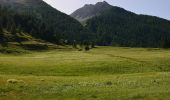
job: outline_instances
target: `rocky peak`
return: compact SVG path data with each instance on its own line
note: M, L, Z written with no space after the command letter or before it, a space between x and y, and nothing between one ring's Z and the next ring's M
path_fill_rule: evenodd
M97 2L97 3L93 5L94 4L87 4L81 8L72 13L71 16L81 22L85 21L86 20L95 16L99 15L106 10L110 9L112 6L105 1L101 2Z

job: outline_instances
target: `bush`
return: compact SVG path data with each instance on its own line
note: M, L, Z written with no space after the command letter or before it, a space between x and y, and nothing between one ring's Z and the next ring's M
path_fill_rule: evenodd
M34 50L47 50L48 48L49 47L45 44L42 44L39 43L35 44L23 44L23 46L25 49Z
M0 49L0 53L9 54L15 54L24 53L28 53L28 51L20 49L13 48L3 47L1 48Z
M85 46L85 51L89 51L90 50L89 46Z
M106 85L112 85L112 83L113 82L110 81L106 82Z

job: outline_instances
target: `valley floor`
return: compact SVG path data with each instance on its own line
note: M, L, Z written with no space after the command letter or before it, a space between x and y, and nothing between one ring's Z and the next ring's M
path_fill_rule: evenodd
M55 50L44 52L35 52L27 54L17 55L19 56L14 55L0 54L0 100L61 100L65 99L78 100L91 100L95 99L100 100L162 100L170 100L170 50L166 49L146 48L127 48L105 47L98 47L87 52L83 51L67 50Z

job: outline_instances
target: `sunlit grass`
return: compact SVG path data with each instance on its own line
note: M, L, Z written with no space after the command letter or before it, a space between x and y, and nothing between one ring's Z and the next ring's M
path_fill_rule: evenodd
M10 99L8 100L14 99L18 100L19 99L37 100L38 99L52 99L56 100L56 98L61 99L104 99L102 100L111 99L127 99L131 100L142 99L170 99L170 72L170 50L161 49L157 49L149 48L151 49L137 48L124 48L102 47L98 47L86 52L85 51L67 50L57 50L42 52L35 52L23 55L15 56L17 55L10 55L0 54L0 98L5 99L3 100ZM8 79L13 79L22 80L25 82L20 84L20 82L13 84L7 82Z

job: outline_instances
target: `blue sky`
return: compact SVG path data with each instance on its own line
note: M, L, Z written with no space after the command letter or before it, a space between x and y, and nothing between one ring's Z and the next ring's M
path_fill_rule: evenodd
M126 9L127 10L134 12L138 14L144 14L156 16L164 18L170 20L170 0L105 0L106 1L110 4L114 6L118 6ZM65 14L70 14L77 9L83 6L85 5L83 4L95 4L96 2L103 1L103 0L43 0L49 4L62 12L67 13Z

